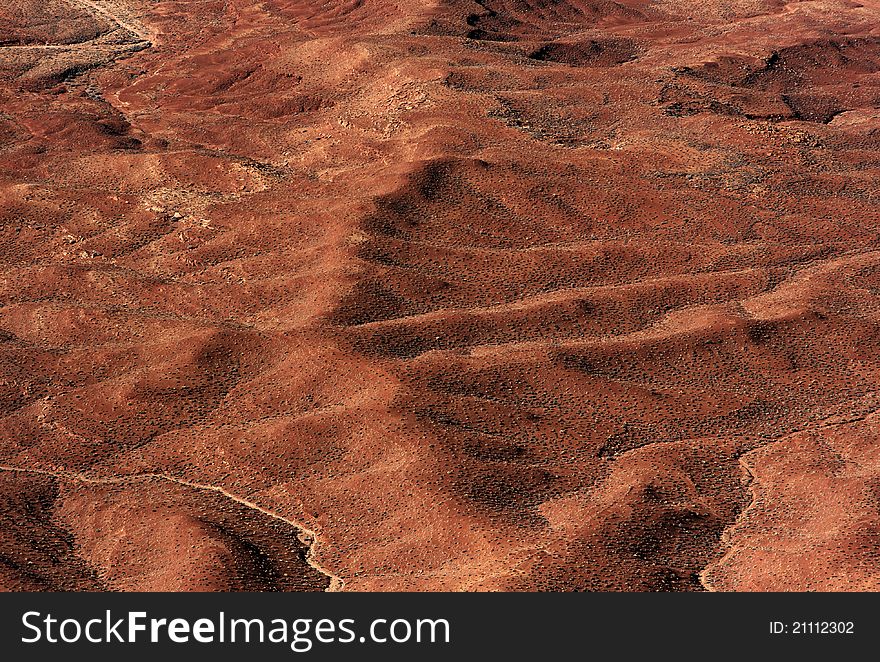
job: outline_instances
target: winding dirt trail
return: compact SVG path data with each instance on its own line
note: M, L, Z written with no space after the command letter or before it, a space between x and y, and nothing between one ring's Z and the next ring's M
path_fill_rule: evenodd
M122 17L117 13L92 0L65 0L70 4L84 9L96 17L105 19L130 34L134 41L123 44L99 44L100 37L79 43L67 44L28 44L24 45L12 44L4 46L0 45L0 50L25 51L31 50L68 51L81 49L114 51L127 50L141 50L153 45L153 37L145 27L139 23Z
M48 476L59 480L72 481L96 485L115 485L140 482L147 480L160 480L199 490L211 491L261 514L285 523L301 531L301 539L308 548L306 559L307 564L329 578L330 583L326 591L331 592L343 590L345 582L320 565L314 558L315 550L319 540L317 533L300 523L286 518L247 499L235 495L220 487L209 485L159 473L148 473L123 476L91 476L63 470L52 471L0 465L0 471Z
M90 10L94 13L115 23L143 41L150 41L151 38L149 32L140 24L121 17L116 13L104 7L99 3L92 0L69 0L67 1Z

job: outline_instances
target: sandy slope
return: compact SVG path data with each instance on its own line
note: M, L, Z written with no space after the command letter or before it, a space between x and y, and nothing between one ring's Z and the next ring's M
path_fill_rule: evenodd
M0 333L1 585L7 589L490 590L877 589L875 419L880 361L880 246L877 173L880 84L880 5L867 2L617 2L613 0L392 2L59 0L0 12Z

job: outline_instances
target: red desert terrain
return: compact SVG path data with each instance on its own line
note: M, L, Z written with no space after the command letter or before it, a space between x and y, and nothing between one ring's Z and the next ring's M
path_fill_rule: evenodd
M17 0L0 7L0 581L5 590L879 590L880 569L880 0L807 0Z

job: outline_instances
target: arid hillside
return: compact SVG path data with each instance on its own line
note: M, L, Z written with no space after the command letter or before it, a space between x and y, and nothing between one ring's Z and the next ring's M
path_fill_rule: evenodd
M524 0L20 0L0 10L0 583L5 590L880 590L880 0Z

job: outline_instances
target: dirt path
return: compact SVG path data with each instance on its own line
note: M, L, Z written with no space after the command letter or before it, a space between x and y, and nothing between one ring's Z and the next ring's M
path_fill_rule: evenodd
M155 479L177 484L194 489L215 492L247 508L292 526L301 532L300 538L308 548L305 561L310 566L331 580L326 592L341 591L344 587L344 581L318 563L314 557L319 535L301 523L284 517L242 497L237 496L220 487L196 482L164 474L152 473L135 474L124 476L93 477L78 473L60 470L54 471L0 465L0 471L25 474L34 474L47 476L58 479L96 485L115 485L139 482Z
M104 8L97 3L91 0L69 0L72 4L77 4L86 9L91 11L99 16L116 23L121 27L134 35L143 41L150 41L150 36L147 32L144 27L122 18L116 14Z
M98 44L95 39L73 44L37 44L0 46L0 50L73 50L86 49L114 51L135 49L139 50L152 45L152 37L143 26L126 18L122 18L116 13L91 0L68 0L68 2L83 9L97 17L116 24L120 28L131 34L137 41L127 44Z
M757 504L755 491L756 479L753 465L748 462L749 453L745 453L737 459L743 475L744 482L749 492L749 502L741 511L735 520L721 533L721 547L723 551L720 557L707 564L699 574L700 583L707 592L719 592L711 578L712 572L723 567L736 549L733 538L735 532L747 522ZM767 445L774 444L788 440L793 436L852 424L865 421L869 417L877 413L877 408L872 409L860 415L847 417L833 416L809 426L791 431L753 450L764 450Z

